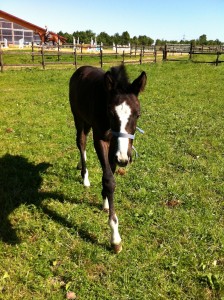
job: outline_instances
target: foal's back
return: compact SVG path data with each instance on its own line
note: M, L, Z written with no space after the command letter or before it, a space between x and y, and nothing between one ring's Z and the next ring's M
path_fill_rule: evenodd
M76 118L80 118L87 123L93 127L97 120L101 119L100 120L104 119L107 111L106 93L104 87L104 76L105 72L101 69L96 68L89 66L83 66L78 69L73 75L70 80L70 86L69 95L71 107L73 113Z

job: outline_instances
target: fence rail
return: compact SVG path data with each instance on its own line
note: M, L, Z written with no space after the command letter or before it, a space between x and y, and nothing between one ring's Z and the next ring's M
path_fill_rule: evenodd
M120 46L116 45L112 46L93 46L80 44L76 45L70 44L54 46L44 45L35 47L33 43L31 47L17 50L13 49L6 49L0 46L0 63L1 71L2 73L5 67L35 67L42 66L43 70L48 65L72 65L76 68L84 64L89 63L103 67L103 65L119 63L130 64L140 64L149 62L166 61L172 61L190 59L194 62L198 62L194 60L195 55L216 55L216 59L206 63L213 63L217 64L224 62L220 57L224 54L224 46L194 46L191 44L167 44L164 46L136 46L138 45ZM95 61L88 62L91 58Z

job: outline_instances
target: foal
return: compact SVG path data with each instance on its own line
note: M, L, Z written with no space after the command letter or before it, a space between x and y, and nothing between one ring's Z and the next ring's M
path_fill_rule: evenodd
M111 244L115 252L118 253L122 250L120 235L118 229L118 218L116 214L113 201L115 186L114 173L117 165L124 167L132 160L131 155L134 136L137 120L140 114L140 106L138 98L138 94L143 91L147 80L146 73L142 72L140 76L130 83L126 73L125 66L121 66L112 68L106 73L101 69L89 66L80 67L72 76L70 80L69 92L69 96L71 108L74 118L77 133L76 138L77 146L80 152L81 159L78 166L81 170L84 186L90 186L86 164L86 141L87 135L92 127L94 146L103 170L102 185L103 209L109 212L109 225L111 229Z

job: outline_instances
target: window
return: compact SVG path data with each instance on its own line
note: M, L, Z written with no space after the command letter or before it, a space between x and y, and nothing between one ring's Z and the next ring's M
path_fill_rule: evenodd
M14 33L15 36L22 36L23 38L23 31L15 30Z
M25 28L15 23L13 23L13 28L16 29L23 29Z
M12 36L12 30L8 29L2 29L2 34L4 35L8 35Z
M2 28L11 28L12 27L12 23L11 22L7 22L3 21L2 24Z
M24 37L33 37L33 32L24 32Z
M3 37L7 39L7 42L12 42L12 36L5 36Z

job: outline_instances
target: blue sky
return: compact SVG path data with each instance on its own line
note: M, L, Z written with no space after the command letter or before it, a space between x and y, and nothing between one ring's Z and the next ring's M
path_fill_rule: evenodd
M6 1L0 0L0 9L42 27L47 25L50 30L56 32L60 31L71 33L78 30L91 30L97 34L103 31L111 35L117 33L121 34L127 30L131 36L147 35L153 39L181 40L184 36L186 40L197 39L201 34L206 34L208 39L218 39L224 42L224 0L187 0L183 1L179 0L89 0L56 0L52 1L42 0L8 0Z

